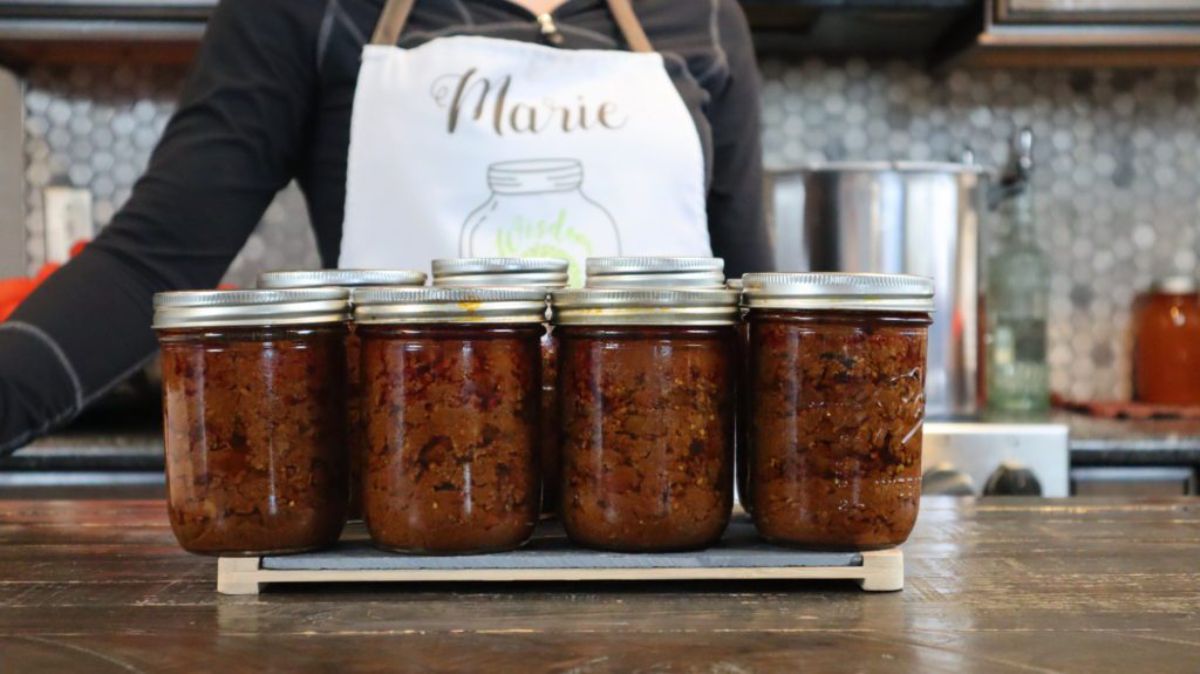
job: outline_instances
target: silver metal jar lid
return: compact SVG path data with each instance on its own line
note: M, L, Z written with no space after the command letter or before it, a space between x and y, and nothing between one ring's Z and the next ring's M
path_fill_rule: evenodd
M413 270L363 269L325 269L321 270L288 270L264 272L258 278L258 288L295 288L329 286L346 287L379 286L423 286L428 276L424 272Z
M1195 277L1184 275L1174 275L1157 279L1151 284L1151 290L1158 293L1172 295L1187 295L1196 293L1200 288L1200 282Z
M894 312L913 312L928 313L933 311L934 286L931 279L917 276L894 274L866 274L835 272L809 272L805 273L762 273L748 274L743 277L746 305L751 309L763 308Z
M627 289L607 288L583 288L556 291L551 294L552 322L556 325L672 325L695 326L733 325L738 317L738 292L721 289L682 289L660 288Z
M354 316L356 322L366 324L412 324L445 323L465 324L480 323L497 324L543 323L545 319L547 292L533 287L460 288L456 287L373 287L357 289L354 294Z
M337 323L349 320L349 290L330 286L315 288L185 291L157 293L153 299L154 314L153 325L155 329L212 327L263 326Z
M553 258L514 258L493 257L489 258L469 258L437 259L432 261L433 285L443 287L501 287L520 286L550 288L561 288L568 284L568 260Z
M726 286L728 289L740 291L744 289L744 284L743 279L739 278L731 278L726 281Z
M717 289L725 287L724 260L720 258L690 257L597 257L587 259L585 263L586 277L586 286L593 288L704 288Z

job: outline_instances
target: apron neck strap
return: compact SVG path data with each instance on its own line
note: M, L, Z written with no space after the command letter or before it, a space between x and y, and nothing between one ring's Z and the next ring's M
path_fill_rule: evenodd
M402 33L416 0L387 0L370 41L372 45L394 46ZM634 11L630 0L606 0L610 11L631 51L644 53L655 51Z
M416 0L387 0L381 14L370 41L371 45L378 45L395 46L406 24Z

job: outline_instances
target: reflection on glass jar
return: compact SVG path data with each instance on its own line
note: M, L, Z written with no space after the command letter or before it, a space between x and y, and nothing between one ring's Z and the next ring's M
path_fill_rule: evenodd
M346 291L337 289L315 289L306 291L225 291L160 294L156 299L156 325L162 352L168 509L173 530L180 545L191 552L228 555L281 554L321 548L335 543L346 520L348 490L344 403Z
M622 250L617 226L609 212L585 194L584 169L580 161L573 159L536 159L500 162L489 166L487 180L492 194L466 218L461 237L460 254L466 257L485 255L558 258L571 261L571 285L580 285L584 261L588 256L617 254Z
M932 284L925 279L886 275L824 274L751 274L744 277L749 330L747 372L745 381L749 490L754 520L761 535L772 542L818 549L863 550L890 547L904 542L913 528L919 507L927 339L932 305Z

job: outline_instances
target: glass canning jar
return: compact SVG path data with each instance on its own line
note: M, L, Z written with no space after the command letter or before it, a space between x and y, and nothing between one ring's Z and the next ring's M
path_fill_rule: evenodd
M717 542L728 523L732 504L732 445L735 371L734 350L737 293L725 290L617 289L562 290L552 294L553 317L560 337L559 386L563 465L561 517L570 540L588 547L629 552L697 549Z
M300 290L203 291L162 293L155 297L155 324L162 355L168 510L173 531L182 548L195 553L229 555L289 554L335 544L347 517L348 486L344 396L347 291L333 287Z
M441 287L522 287L543 289L547 292L568 286L568 263L565 259L547 258L459 258L432 260L433 285ZM558 489L560 465L558 445L558 423L556 386L557 374L557 340L548 321L541 338L542 362L540 440L540 509L543 514L550 515L557 513L559 501Z
M368 454L365 467L364 516L373 543L384 549L427 554L477 553L517 548L530 538L538 516L538 452L541 354L539 344L545 312L545 292L526 288L372 288L356 291L355 317L361 342Z
M759 534L773 542L816 549L865 550L897 546L909 536L919 509L927 341L932 309L933 284L926 278L896 275L828 273L748 274L743 278L749 335L745 402L750 506Z
M1134 382L1135 399L1143 402L1166 405L1200 406L1200 286L1195 279L1188 277L1174 277L1158 281L1148 292L1137 299L1135 313Z
M423 286L428 278L424 272L412 270L325 269L321 270L287 270L264 272L258 278L257 287L274 289L320 287L338 287L351 290L351 304L353 304L353 288L380 286ZM358 340L351 322L346 340L347 367L346 404L349 462L349 519L361 520L361 505L362 463L365 452L363 428L360 411L361 407L361 384L359 374L360 357Z

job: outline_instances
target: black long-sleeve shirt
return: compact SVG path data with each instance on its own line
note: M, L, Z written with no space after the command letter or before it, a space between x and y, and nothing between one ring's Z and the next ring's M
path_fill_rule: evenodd
M158 291L213 287L239 251L274 195L294 178L304 191L323 263L336 267L341 236L351 109L361 50L377 21L384 0L223 0L214 12L177 110L128 202L87 249L47 281L0 328L0 452L9 451L67 421L143 362L156 348L151 324L151 296ZM748 28L735 0L637 0L635 9L697 126L707 163L709 230L714 253L725 258L730 275L769 266L770 255L761 202L758 75ZM442 35L473 34L530 42L544 40L533 14L508 0L419 0L399 44L408 48ZM565 48L626 49L604 0L569 0L553 13Z

